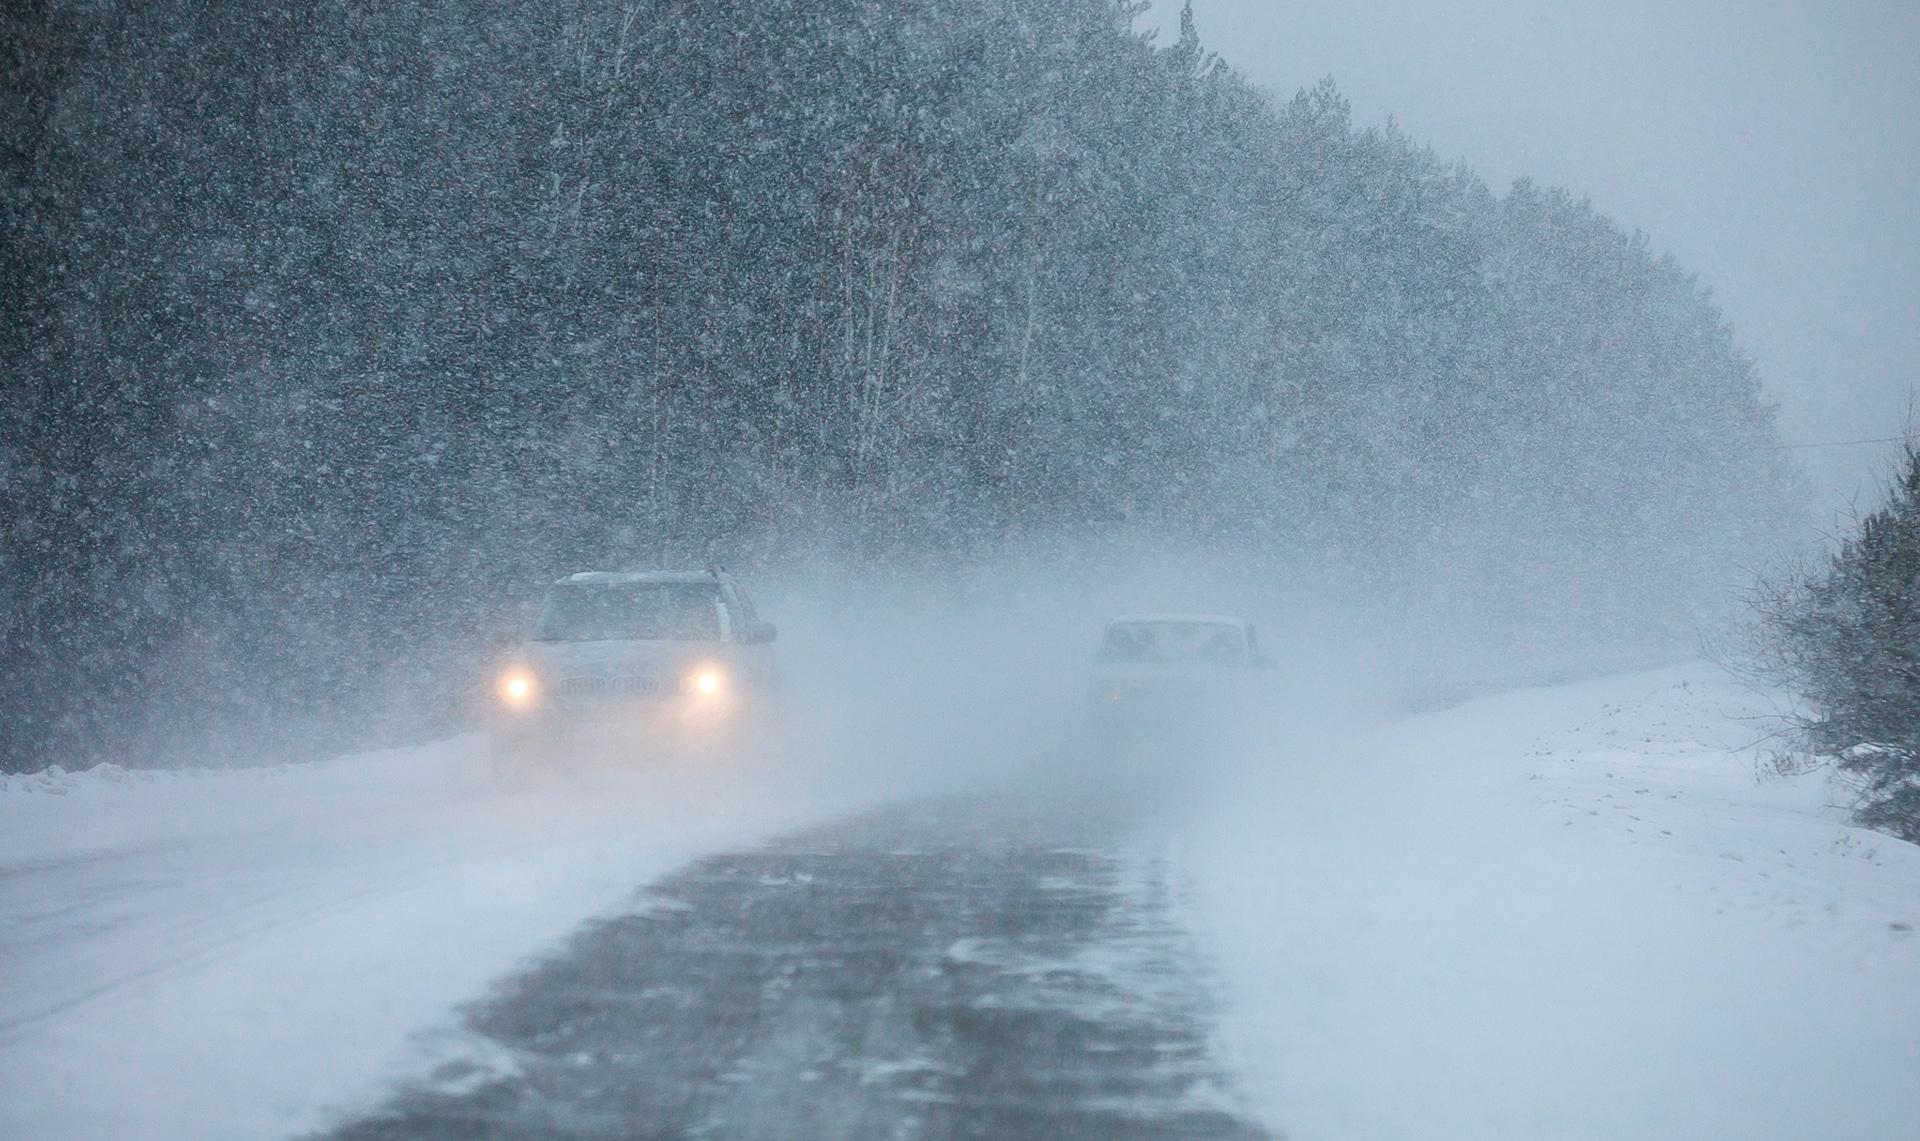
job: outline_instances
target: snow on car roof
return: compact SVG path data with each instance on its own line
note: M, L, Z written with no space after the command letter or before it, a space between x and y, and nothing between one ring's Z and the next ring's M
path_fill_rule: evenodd
M1152 614L1133 614L1117 616L1108 621L1108 627L1126 624L1160 623L1205 624L1239 626L1247 625L1243 619L1231 616L1206 614L1154 613Z
M706 571L684 571L652 570L648 571L589 571L577 572L559 580L556 585L571 583L652 583L671 584L712 583L718 580L714 573Z

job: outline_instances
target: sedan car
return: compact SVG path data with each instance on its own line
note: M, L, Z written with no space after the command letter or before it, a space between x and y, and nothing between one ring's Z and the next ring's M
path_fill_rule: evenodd
M1107 746L1209 744L1247 714L1270 662L1261 651L1253 625L1236 617L1201 614L1141 614L1116 617L1108 623L1093 667L1092 710L1098 739Z

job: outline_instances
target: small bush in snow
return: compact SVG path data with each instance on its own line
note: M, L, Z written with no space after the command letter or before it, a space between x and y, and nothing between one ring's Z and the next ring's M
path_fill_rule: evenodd
M1920 842L1920 444L1909 442L1884 506L1863 518L1823 567L1762 586L1755 599L1764 632L1761 648L1766 672L1794 686L1813 703L1815 713L1795 720L1800 743L1862 781L1857 817L1863 824Z

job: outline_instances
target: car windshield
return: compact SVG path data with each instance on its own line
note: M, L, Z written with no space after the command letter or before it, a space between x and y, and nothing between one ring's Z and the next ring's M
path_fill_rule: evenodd
M628 640L712 641L721 637L717 587L709 583L605 582L560 584L550 589L532 634L534 641L565 642Z
M1101 657L1107 661L1145 663L1194 663L1238 665L1247 661L1247 647L1243 629L1233 625L1215 622L1145 621L1113 624L1108 630Z

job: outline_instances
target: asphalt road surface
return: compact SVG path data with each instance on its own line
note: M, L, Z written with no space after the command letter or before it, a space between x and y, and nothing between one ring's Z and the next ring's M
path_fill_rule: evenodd
M1250 1138L1270 1136L1243 1116L1239 1098L1210 1050L1212 1023L1205 973L1179 923L1180 891L1153 830L1098 806L954 800L889 810L750 850L709 858L652 887L627 915L587 926L559 951L465 1012L479 1061L451 1064L327 1136L334 1140L749 1138L1049 1139Z

